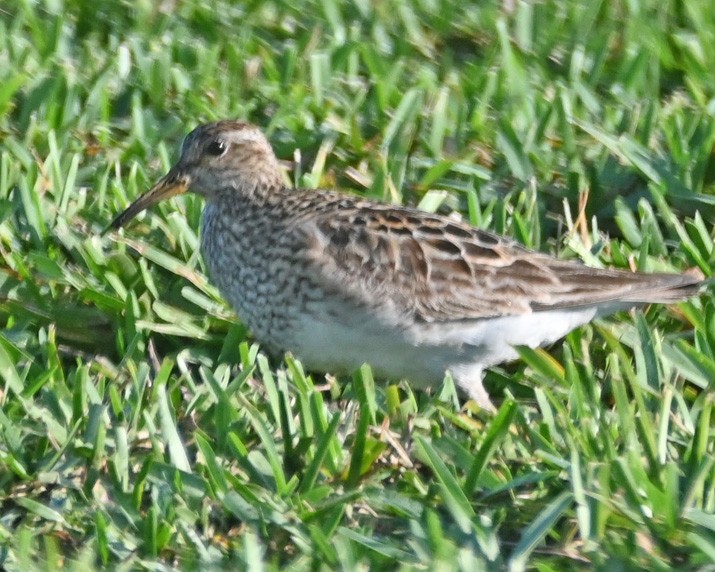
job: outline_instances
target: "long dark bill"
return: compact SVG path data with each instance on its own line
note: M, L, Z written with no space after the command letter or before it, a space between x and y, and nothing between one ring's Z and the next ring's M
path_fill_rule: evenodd
M153 186L150 190L143 194L133 202L121 213L113 220L104 232L119 229L141 212L163 200L184 193L188 191L190 184L190 178L185 174L177 170L172 169Z

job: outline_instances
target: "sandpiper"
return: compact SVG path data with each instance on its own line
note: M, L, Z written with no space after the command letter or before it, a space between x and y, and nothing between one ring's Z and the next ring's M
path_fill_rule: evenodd
M211 278L256 337L274 351L292 351L308 369L338 374L351 372L368 362L378 376L393 380L405 379L422 388L438 386L448 370L460 388L485 409L494 409L481 381L484 368L519 357L514 346L537 347L555 342L573 329L597 317L652 302L671 303L696 294L702 285L702 274L637 273L611 269L597 269L528 249L511 240L449 218L411 208L380 203L330 190L300 190L287 187L273 149L259 128L241 121L225 120L199 126L184 139L179 160L155 186L136 200L109 225L117 229L155 202L190 190L204 197L201 247Z

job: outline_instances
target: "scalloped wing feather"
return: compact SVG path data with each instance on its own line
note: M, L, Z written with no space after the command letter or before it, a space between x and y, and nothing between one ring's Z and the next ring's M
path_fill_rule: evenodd
M413 209L365 202L341 195L342 209L303 220L302 231L308 234L312 249L311 260L323 286L351 298L359 305L377 307L387 303L407 317L426 322L469 320L561 309L590 307L615 302L636 305L640 303L677 301L697 292L701 277L694 274L649 274L587 267L579 262L563 260L527 249L513 241L459 222ZM326 199L329 203L333 193L326 193Z

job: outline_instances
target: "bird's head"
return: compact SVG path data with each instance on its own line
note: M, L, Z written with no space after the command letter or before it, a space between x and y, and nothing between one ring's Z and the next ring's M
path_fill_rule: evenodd
M258 128L242 121L224 120L200 125L187 135L182 145L179 161L152 188L138 198L113 220L108 229L119 229L142 211L167 198L191 191L196 192L210 201L220 194L235 192L249 195L264 189L283 185L282 172L269 142Z

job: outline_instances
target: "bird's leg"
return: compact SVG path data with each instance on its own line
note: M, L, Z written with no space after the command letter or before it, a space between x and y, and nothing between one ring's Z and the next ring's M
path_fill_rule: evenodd
M483 385L483 372L481 367L473 366L462 367L454 368L451 372L458 387L472 400L476 402L479 407L491 413L496 412L496 409Z

